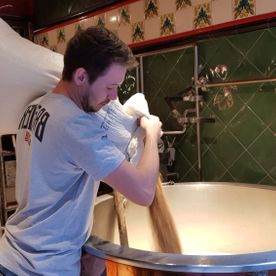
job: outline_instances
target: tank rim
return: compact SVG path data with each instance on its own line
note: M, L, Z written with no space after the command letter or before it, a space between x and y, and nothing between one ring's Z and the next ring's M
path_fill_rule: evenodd
M84 251L94 256L104 259L110 260L119 263L137 267L163 271L178 272L207 273L231 273L248 272L267 271L276 269L276 250L271 251L236 254L202 255L197 255L179 254L155 252L132 248L122 246L100 238L94 235L92 235L83 247ZM225 182L187 182L183 183L175 183L175 185L196 185L200 184L209 185L234 185L245 186L251 188L256 188L276 190L275 186L256 184ZM101 195L97 200L96 204L112 197L111 195Z

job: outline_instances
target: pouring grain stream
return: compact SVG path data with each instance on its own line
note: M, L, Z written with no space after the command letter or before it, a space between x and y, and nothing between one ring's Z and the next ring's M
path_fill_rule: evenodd
M154 199L152 203L149 207L149 211L155 245L160 252L167 253L172 253L181 254L182 250L177 231L171 212L165 197L164 192L162 185L161 177L159 177L156 184L156 191ZM124 197L118 192L114 191L114 201L117 218L119 234L120 244L124 246L128 246L128 239L126 223L125 217L123 201Z
M152 203L149 207L149 211L151 220L153 234L156 246L160 252L167 253L174 253L181 254L182 252L181 246L178 235L176 227L168 204L166 200L162 186L161 176L159 176L157 182L156 187L156 191L154 199Z
M124 202L124 196L118 192L116 191L113 192L114 197L115 211L116 211L118 226L120 242L120 244L124 246L128 246L128 238L126 224L125 216L124 211L124 205L123 200Z

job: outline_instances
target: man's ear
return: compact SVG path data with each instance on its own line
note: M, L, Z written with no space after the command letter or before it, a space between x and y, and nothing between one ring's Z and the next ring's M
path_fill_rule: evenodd
M80 86L84 84L87 80L88 76L86 70L83 68L80 68L76 69L73 75L74 82L75 82L77 86Z

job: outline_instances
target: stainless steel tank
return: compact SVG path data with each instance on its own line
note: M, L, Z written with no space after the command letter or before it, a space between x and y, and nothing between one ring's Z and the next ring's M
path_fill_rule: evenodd
M139 206L130 201L126 201L125 208L125 213L129 242L129 248L120 246L116 215L112 196L104 195L97 198L94 214L94 223L91 237L84 247L87 262L84 275L97 275L88 273L92 266L88 268L87 263L93 263L93 258L101 262L108 275L168 275L180 275L184 274L199 275L203 273L238 273L243 276L252 273L256 275L276 275L273 270L276 269L276 187L238 183L214 182L192 182L190 183L178 183L172 186L164 186L165 194L176 224L183 251L182 254L174 254L157 252L153 237L148 208ZM120 274L120 268L124 271Z

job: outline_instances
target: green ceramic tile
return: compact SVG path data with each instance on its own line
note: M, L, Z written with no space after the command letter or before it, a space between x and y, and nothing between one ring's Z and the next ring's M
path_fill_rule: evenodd
M276 186L276 165L270 170L269 175L270 177L273 181Z
M193 72L193 66L190 66L194 64L194 49L192 48L186 48L188 49L183 49L171 52L169 52L166 54L167 59L171 61L171 67L175 67L178 71L183 72L184 74L187 72ZM174 56L174 57L172 60L171 57ZM186 65L189 64L189 66Z
M183 177L185 177L192 172L190 172L192 169L193 173L191 174L197 174L197 172L196 168L194 169L193 169L191 164L187 159L183 158L180 159L179 156L178 152L176 152L176 157L174 166L174 170L178 172L179 174L179 179L183 179Z
M193 165L197 160L197 151L196 136L194 132L190 131L192 129L189 129L185 135L184 133L184 136L185 138L181 140L181 142L177 145L179 153L179 159L181 160L185 158Z
M158 92L160 93L154 97L151 97L149 103L149 107L150 113L156 115L160 117L160 119L163 123L166 122L167 119L170 118L169 122L174 121L176 120L171 116L170 117L171 111L164 99L164 94L162 90Z
M202 66L202 75L206 76L207 75L208 76L210 81L212 81L212 75L210 69L214 69L217 65L221 64L225 64L226 62L224 54L227 52L229 54L231 47L227 41L226 42L224 38L220 39L211 39L207 41L199 42L198 45L198 64ZM230 69L229 65L228 68Z
M250 99L249 103L248 104L260 119L267 125L271 124L272 122L276 117L276 93L273 91L269 92L260 92L256 94L254 98Z
M185 55L185 49L181 49L183 50L178 50L166 52L160 53L158 59L161 56L163 60L166 60L166 65L169 70L170 70L175 67L175 65L182 56Z
M275 167L275 162L276 158L275 157L276 141L275 136L270 130L266 130L262 135L258 137L258 139L254 142L252 146L250 146L248 150L261 165L268 171Z
M245 58L243 58L240 62L234 69L232 72L231 76L231 80L251 80L258 79L263 77L262 72L249 60Z
M173 70L169 72L167 77L165 81L163 82L161 87L165 92L166 96L175 96L177 95L181 92L187 87L191 86L191 81L190 79L188 83L177 70ZM179 95L183 95L183 93L182 93Z
M143 58L143 66L145 70L146 71L144 71L147 76L150 75L151 79L154 79L156 84L159 85L166 79L168 72L169 69L170 71L170 67L168 66L168 62L165 56L163 55L158 55L151 57L147 57Z
M274 119L270 126L271 131L273 132L275 137L276 137L276 118L274 118Z
M235 178L228 172L227 172L219 178L219 181L222 182L236 182Z
M212 100L212 104L209 105L210 110L211 109L210 113L211 111L215 116L215 117L220 119L224 124L227 124L233 120L237 114L242 108L244 103L243 102L239 96L238 93L238 91L234 90L230 93L232 93L232 105L230 108L230 104L228 109L220 110L220 108L218 104L214 105L214 104L217 100L215 99L216 95L213 95ZM222 102L223 98L223 93L220 99ZM220 91L221 93L223 92L221 91Z
M198 171L194 169L192 169L188 171L187 170L186 174L181 177L180 178L180 182L196 182L200 180L199 177Z
M250 99L254 97L256 93L260 92L260 90L261 84L247 84L245 85L238 85L237 88L236 96L240 98L243 103L247 103Z
M276 181L272 178L269 176L267 176L258 183L264 185L269 185L276 186Z
M274 37L275 39L276 37L276 27L272 27L268 29L270 32Z
M225 174L225 168L218 158L217 158L215 154L213 154L209 149L202 157L202 171L203 181L219 181L221 177Z
M263 83L259 84L259 87L257 92L263 93L267 93L267 92L269 93L274 92L275 94L276 90L276 82L265 82L267 83ZM276 59L275 60L276 62Z
M231 181L253 183L276 183L276 171L273 153L276 147L276 119L275 97L276 83L237 85L237 89L232 92L233 107L223 110L219 110L218 106L214 104L214 99L217 93L223 89L222 87L212 88L207 92L203 92L205 102L200 111L200 116L207 117L214 115L217 121L213 124L201 123L201 147L203 175L207 181ZM233 35L228 37L212 38L198 42L199 64L203 66L202 75L210 77L210 82L220 80L212 78L210 70L221 64L225 64L228 69L227 80L237 80L258 78L276 75L276 27L268 29ZM182 49L172 52L155 54L144 58L144 81L145 93L150 105L150 110L161 118L165 127L169 130L181 129L164 100L164 96L173 96L192 84L194 61L194 54L193 49ZM179 174L181 181L198 181L197 162L197 139L195 125L190 125L184 135L178 136L176 145L177 149L175 168ZM188 108L194 108L194 103L178 102L175 106L181 112Z
M271 62L275 57L276 39L269 31L265 30L261 32L263 33L260 37L256 37L256 42L252 48L250 50L247 56L247 57L251 62L253 64L265 75L263 76L267 76L271 75L271 70L269 70L271 66Z
M228 126L229 129L237 138L243 145L246 149L248 147L265 128L266 126L259 118L255 116L254 112L247 106L244 106L237 114L237 116L232 120Z
M211 58L216 55L217 55L218 50L219 52L220 45L224 43L221 39L217 38L218 39L210 39L198 42L198 46L199 60L201 60L201 62L208 63Z
M194 50L192 49L187 49L183 52L182 52L175 64L174 67L175 71L179 73L186 82L189 86L190 85L192 80L191 79L194 75Z
M228 70L228 75L227 79L232 79L230 80L237 79L242 79L243 76L245 72L244 73L241 69L243 69L247 65L246 71L248 71L249 67L248 66L253 67L253 69L250 68L250 71L256 71L254 64L251 64L249 60L247 62L245 53L240 51L236 46L231 43L226 39L222 38L217 51L216 55L213 55L208 61L209 66L213 69L217 66L217 65L222 64L226 65ZM221 79L217 79L213 81L222 81ZM239 69L240 67L240 70L235 74L233 74ZM251 75L249 74L247 73L247 75ZM231 58L226 58L229 57Z
M244 149L236 139L231 135L227 129L224 129L222 133L216 138L215 143L213 143L210 147L212 151L216 156L219 161L227 168L239 157L244 150Z
M248 153L244 152L244 153L234 164L234 165L229 168L230 173L234 176L237 182L252 183L257 183L266 176L266 172L264 172L263 168L258 165L254 160Z
M243 33L238 35L234 35L227 37L227 39L232 46L239 51L241 52L239 53L245 54L249 51L256 42L262 35L263 31L262 30L252 31L254 32Z
M145 74L144 77L144 93L150 98L154 96L159 90L159 86L158 83L151 74Z
M215 123L202 123L201 126L201 134L203 145L206 141L207 144L213 144L217 142L216 139L219 134L222 133L223 130L225 126L222 121L217 118L216 119Z

